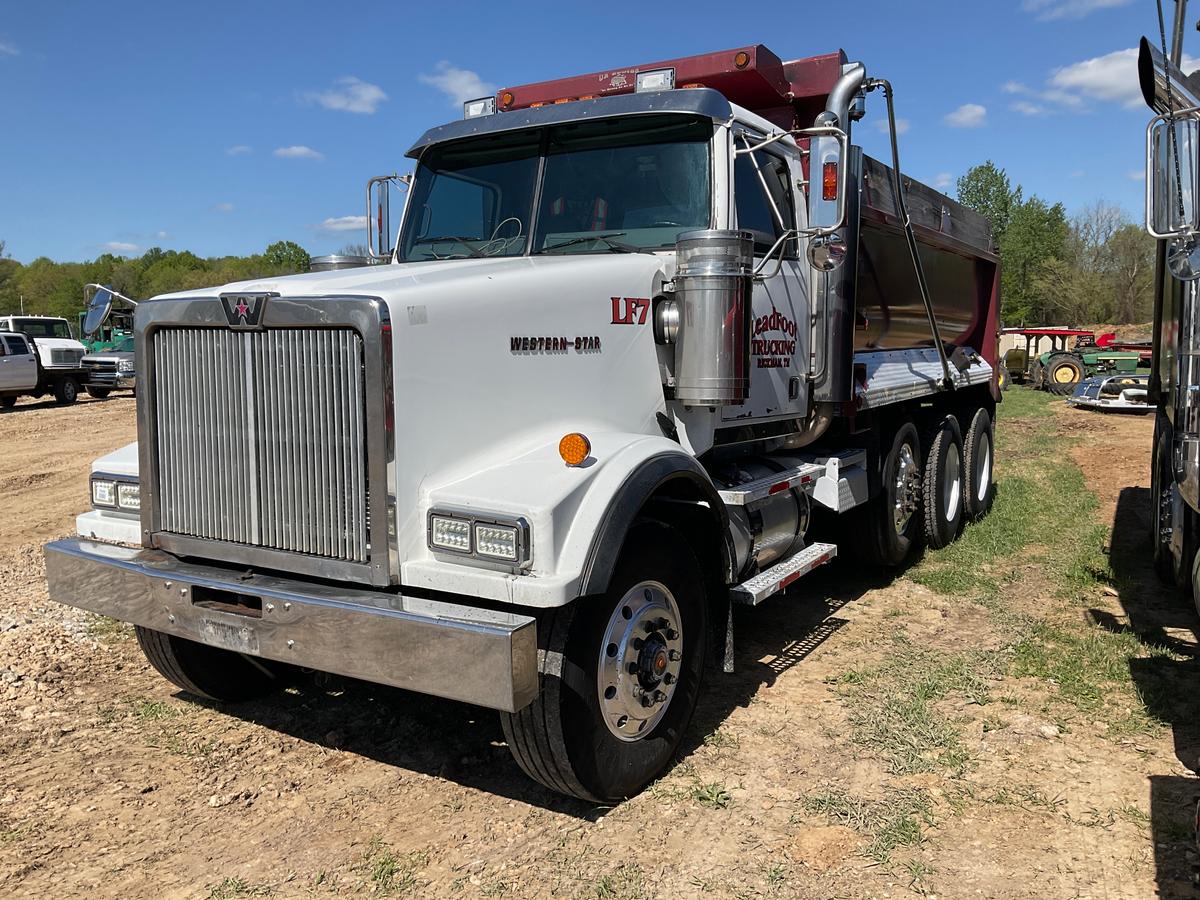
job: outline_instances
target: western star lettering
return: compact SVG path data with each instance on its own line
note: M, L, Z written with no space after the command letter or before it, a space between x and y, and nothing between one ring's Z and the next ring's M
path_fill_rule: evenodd
M573 338L562 336L511 336L510 341L510 352L528 354L562 354L572 350L580 353L587 352L600 352L602 339L598 336L577 336Z

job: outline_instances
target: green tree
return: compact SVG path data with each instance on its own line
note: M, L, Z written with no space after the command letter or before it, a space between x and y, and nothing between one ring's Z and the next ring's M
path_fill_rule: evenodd
M277 274L307 272L310 264L310 256L302 247L290 241L279 241L268 246L264 252L263 256L268 265L279 270Z
M1006 172L989 160L984 163L973 167L957 180L956 191L959 202L981 214L991 222L993 244L1000 247L1015 210L1022 203L1022 190L1020 186L1013 190Z
M1037 280L1040 269L1051 259L1063 260L1071 230L1067 221L1065 208L1060 202L1051 205L1034 195L1029 200L1016 202L1011 210L1009 223L1000 242L1002 315L1008 322L1045 322L1056 305L1054 298L1046 293L1046 284Z

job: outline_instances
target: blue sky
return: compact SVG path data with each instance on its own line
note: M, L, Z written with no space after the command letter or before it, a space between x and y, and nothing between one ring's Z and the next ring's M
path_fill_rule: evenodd
M410 168L403 152L426 127L460 117L462 93L478 96L493 88L762 42L786 59L843 49L896 87L904 170L953 194L953 178L990 156L1027 190L1074 210L1102 198L1140 218L1143 129L1149 114L1138 97L1132 50L1141 34L1158 34L1154 0L866 0L853 4L797 3L771 6L702 2L587 5L560 2L375 4L116 2L8 3L0 21L0 236L16 259L86 260L108 250L134 255L153 245L210 255L255 253L274 240L293 239L317 255L365 239L354 218L362 215L364 182L371 175ZM875 156L885 155L882 98L875 94L855 136Z

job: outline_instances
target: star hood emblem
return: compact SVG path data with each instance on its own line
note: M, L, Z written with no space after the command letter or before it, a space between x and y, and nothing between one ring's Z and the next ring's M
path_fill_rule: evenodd
M261 329L265 308L270 297L279 295L276 293L256 292L222 294L220 297L227 321L230 327L238 330Z

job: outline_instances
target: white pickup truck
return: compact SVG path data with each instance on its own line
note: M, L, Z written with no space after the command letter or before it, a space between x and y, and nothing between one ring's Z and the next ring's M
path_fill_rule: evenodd
M14 406L18 397L24 395L38 397L52 393L58 403L65 405L75 402L81 385L88 379L82 365L82 359L86 351L83 345L73 337L67 319L38 316L0 317L0 408L8 409Z

